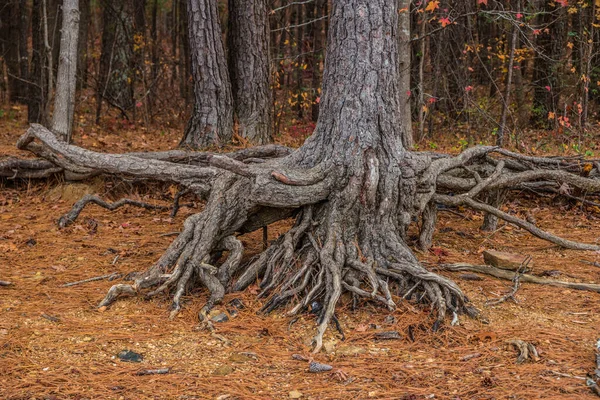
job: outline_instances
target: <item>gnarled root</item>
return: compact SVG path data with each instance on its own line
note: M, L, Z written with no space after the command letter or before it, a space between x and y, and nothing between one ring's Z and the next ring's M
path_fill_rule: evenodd
M448 311L455 313L460 312L465 302L464 295L454 283L423 268L406 245L395 224L383 213L384 218L378 218L375 197L365 198L365 204L360 203L360 193L370 184L350 185L331 200L303 206L296 209L294 225L247 265L242 265L243 246L234 233L244 231L245 224L254 222L250 213L259 213L256 206L244 201L250 183L248 179L224 172L213 184L213 191L203 212L190 217L185 221L183 231L154 266L136 278L132 285L114 285L99 306L106 306L121 295L131 295L147 289L146 298L170 291L174 294L170 317L174 317L181 308L181 299L188 289L199 284L209 289L210 296L200 313L200 318L204 320L211 308L222 300L226 290L242 290L261 276L259 297L267 298L261 311L267 313L291 303L288 315L298 314L316 300L322 305L317 320L317 331L314 341L316 352L321 348L325 331L334 320L335 309L343 294L348 293L356 300L361 299L378 303L393 311L396 307L395 297L405 296L428 301L438 313L434 329L438 328ZM223 253L227 254L222 264L216 265ZM366 210L372 218L359 212L359 208ZM241 268L237 281L233 279Z
M58 225L60 228L64 228L72 224L83 210L88 203L93 203L103 208L113 211L123 206L128 205L143 208L149 210L165 210L169 208L161 205L155 205L135 200L127 199L121 199L112 203L107 202L96 195L86 194L80 200L76 202L68 213L59 218Z

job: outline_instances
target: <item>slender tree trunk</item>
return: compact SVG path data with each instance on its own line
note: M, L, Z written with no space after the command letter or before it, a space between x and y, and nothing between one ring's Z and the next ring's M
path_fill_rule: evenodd
M134 0L104 0L102 44L98 82L96 90L97 99L96 122L99 123L102 101L107 101L110 105L119 109L124 117L128 117L127 113L133 106L133 84L135 79L133 43L134 39L133 28L134 9L133 4Z
M425 12L422 12L420 19L419 37L421 38L419 44L419 53L418 76L418 106L419 128L419 132L418 141L424 140L425 134L425 121L427 113L427 107L425 103L424 89L425 81L424 83L425 77L425 55L427 38L425 37L427 21L426 23ZM426 6L423 1L422 9L424 10Z
M539 49L536 53L534 64L533 79L534 89L532 122L544 127L548 126L548 112L558 113L560 105L562 87L560 71L560 66L566 50L566 43L568 31L567 22L567 8L552 3L542 5L542 14L538 17L540 25L549 27L542 30L536 37L536 45Z
M188 18L187 5L187 0L179 0L180 4L178 10L179 14L178 18L179 36L179 63L180 67L179 70L181 86L181 91L182 95L185 99L186 106L192 105L194 101L194 96L193 85L189 85L192 80L192 61L190 43Z
M29 14L26 0L19 0L19 70L20 98L21 96L20 102L26 104L28 101L28 94L29 78L28 73L29 65L28 46Z
M43 0L33 0L31 20L32 42L32 52L30 72L29 74L31 82L28 94L28 122L33 123L39 123L43 125L47 125L47 116L45 107L48 87L47 80L47 65L46 50L44 44Z
M51 43L52 35L51 37L50 23L54 20L50 20L49 15L49 8L54 8L49 6L49 0L42 0L42 13L43 35L44 48L46 60L46 84L47 84L44 108L44 114L49 117L50 113L50 108L52 101L54 89L54 60ZM54 15L56 15L55 11Z
M229 0L229 29L228 34L229 68L235 113L238 121L238 134L255 144L264 144L271 141L272 131L272 111L270 57L270 37L267 4L267 0L244 1L234 0Z
M150 36L151 40L151 59L150 82L150 89L148 103L150 114L152 117L152 111L156 98L157 88L159 69L160 65L158 35L157 25L158 9L158 0L153 0L152 6ZM175 39L173 43L172 51L177 52L177 43ZM172 36L178 37L178 30L174 25L171 29L176 33ZM173 60L176 60L175 54L172 55ZM171 84L175 84L175 79L173 79ZM172 3L176 4L179 2L175 1Z
M319 113L320 90L321 82L321 60L323 59L325 43L323 35L324 25L325 25L323 21L317 21L311 25L312 41L312 51L310 55L311 81L311 117L313 122L317 122ZM326 15L327 0L315 0L312 6L312 11L310 18L315 20L321 18Z
M58 67L57 81L52 126L52 131L57 135L59 139L68 143L71 139L75 104L76 80L78 51L79 17L78 0L64 0L63 4L62 13L63 18L61 31L60 52Z
M230 82L227 69L216 0L187 0L189 37L192 60L192 73L194 81L194 108L180 145L195 148L205 147L209 145L221 146L230 142L233 132L233 102Z
M585 31L581 40L581 63L580 96L580 108L578 109L579 119L579 145L581 145L581 134L585 131L587 123L589 106L589 92L592 70L592 64L594 45L594 36L595 26L597 22L596 7L597 2L593 1L590 7L581 8L580 12L582 15L583 24L585 24Z
M0 39L2 43L1 50L7 68L9 96L9 101L14 102L21 102L25 100L25 93L23 93L24 86L21 79L21 65L19 52L21 47L21 34L20 30L22 18L19 17L20 9L20 0L6 0L0 7Z
M411 29L410 6L411 0L398 0L399 15L398 34L399 43L398 47L399 63L399 86L400 104L402 116L401 120L402 128L402 138L404 147L409 149L413 147L411 108L411 86L410 82L411 72L411 50L410 35Z
M80 10L79 36L78 41L78 59L77 66L78 88L82 89L87 87L88 73L88 42L91 20L90 0L80 0L79 8Z
M502 110L497 137L496 144L502 147L505 141L504 136L506 128L507 118L510 107L510 99L514 66L515 53L518 40L518 34L519 30L516 19L513 23L510 45L510 49L505 82L505 87ZM520 12L519 7L516 12Z
M294 94L296 99L295 106L295 111L299 119L302 119L304 114L303 111L304 102L303 93L304 95L303 87L304 55L304 27L303 23L304 19L304 4L301 3L296 6L296 16L295 43L296 43L294 64L295 68L294 79L295 83Z
M148 82L146 70L146 57L148 46L148 42L146 32L146 0L135 0L133 4L133 51L132 66L134 75L132 79L133 81L130 86L132 93L132 100L136 103L132 108L133 121L136 121L138 117L138 110L143 111L144 120L147 126L149 122L148 95ZM135 90L137 85L141 85L141 93L140 100L136 101L135 96ZM138 108L143 105L143 109Z

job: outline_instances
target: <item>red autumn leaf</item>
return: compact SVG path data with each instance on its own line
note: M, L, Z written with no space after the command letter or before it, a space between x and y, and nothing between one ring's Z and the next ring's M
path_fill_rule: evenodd
M449 255L448 251L442 248L437 247L433 247L430 251L438 257L443 258L441 257L445 257Z

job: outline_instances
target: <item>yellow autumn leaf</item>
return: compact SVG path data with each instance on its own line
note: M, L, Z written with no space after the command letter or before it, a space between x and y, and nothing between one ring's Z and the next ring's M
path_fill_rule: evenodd
M427 5L425 9L425 11L430 12L432 12L439 8L439 1L437 0L431 0Z

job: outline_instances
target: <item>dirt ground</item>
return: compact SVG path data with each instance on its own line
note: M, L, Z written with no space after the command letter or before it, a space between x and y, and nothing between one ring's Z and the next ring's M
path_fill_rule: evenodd
M427 310L398 301L399 309L392 314L376 305L362 302L359 311L352 311L347 298L337 314L347 337L343 342L332 327L325 338L332 353L320 353L314 359L344 371L350 378L341 381L331 373L308 373L308 363L292 359L293 354L309 355L315 324L312 314L304 314L294 324L279 311L267 316L255 314L262 302L255 299L256 288L226 296L222 311L235 311L229 302L238 297L246 306L224 323L215 324L217 336L198 329L197 312L207 297L204 291L189 293L182 311L175 320L168 320L169 299L165 296L149 300L134 298L120 300L102 313L96 306L113 282L102 280L64 288L62 284L114 272L124 274L145 269L160 256L174 237L161 235L178 231L185 217L200 209L186 206L173 221L167 213L125 208L111 213L90 205L73 227L59 231L55 222L83 192L94 191L110 197L120 193L164 205L172 194L139 192L118 181L81 184L21 182L0 185L0 278L14 284L0 289L0 399L280 399L301 395L300 399L537 399L595 399L582 378L594 369L596 340L600 337L600 294L524 283L513 301L487 308L484 301L500 297L510 289L511 283L482 275L480 281L463 280L460 273L439 272L456 280L488 321L460 317L460 326L446 326L435 334L431 330L434 319ZM432 252L416 254L435 269L438 262L481 262L482 249L502 250L533 257L533 274L557 270L555 279L587 283L600 282L600 268L580 261L599 262L600 254L560 249L508 225L491 234L478 230L483 216L457 209L463 217L442 211ZM600 241L600 211L552 201L526 198L512 201L505 207L522 216L529 207L539 226L572 239L593 243ZM134 134L87 133L80 142L87 147L104 149L118 141L124 151L142 146ZM536 345L540 360L516 364L517 351L507 342L518 338ZM0 154L19 154L12 146L24 126L15 124L0 133ZM166 132L155 140L142 140L146 147L167 148L177 141L177 132ZM259 232L242 238L250 253L257 253L262 246ZM123 350L132 350L144 356L141 363L121 362L116 355ZM377 332L398 330L401 340L376 340ZM140 376L138 370L169 368L169 374ZM272 241L285 223L268 230Z

